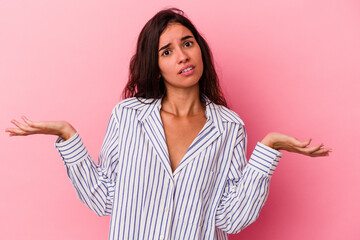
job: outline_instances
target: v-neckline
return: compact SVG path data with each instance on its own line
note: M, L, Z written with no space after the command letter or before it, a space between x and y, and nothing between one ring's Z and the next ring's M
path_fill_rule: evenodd
M139 118L143 123L143 129L150 143L153 147L157 156L158 156L164 167L164 169L171 178L175 177L178 173L208 146L220 136L223 128L221 121L218 107L206 100L206 104L205 115L207 119L205 124L187 150L176 169L172 171L167 144L166 142L164 129L160 114L161 104L161 99L157 99L154 103L150 105L140 113Z
M160 108L159 114L160 112L160 118L163 129L164 136L167 149L168 156L168 160L172 170L173 174L179 166L183 161L187 154L187 153L194 143L199 135L201 133L205 126L208 119L206 116L205 110L203 111L204 115L200 118L205 117L205 120L203 124L201 124L201 128L197 128L200 130L194 130L194 134L196 131L196 134L191 140L190 144L185 144L188 146L184 146L184 147L183 151L186 147L186 151L182 154L181 158L175 159L171 159L170 156L170 152L175 150L171 150L171 147L169 147L169 141L173 142L171 144L175 143L174 139L170 139L169 134L165 133L169 131L169 129L165 130L164 118L165 118L162 112L164 113ZM174 169L173 166L175 163L176 167Z

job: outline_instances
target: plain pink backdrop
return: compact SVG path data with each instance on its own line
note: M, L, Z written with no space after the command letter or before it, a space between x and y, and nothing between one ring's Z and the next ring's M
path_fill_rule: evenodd
M204 35L212 48L221 82L231 108L239 114L245 122L249 137L248 154L268 131L279 131L293 135L303 140L312 137L315 143L323 142L334 150L330 157L314 159L290 153L285 153L272 179L269 197L257 221L239 234L231 236L230 239L328 239L360 239L359 219L360 215L360 156L357 144L360 118L360 2L353 0L318 0L188 1L147 1L143 0L127 1L64 0L60 1L34 0L2 0L0 4L0 107L1 111L0 126L2 130L11 125L10 120L25 115L34 120L68 120L77 128L94 158L98 155L112 107L120 100L120 93L127 80L129 60L134 52L136 39L143 25L159 10L168 6L175 6L182 9ZM107 239L110 217L99 218L77 199L60 157L54 147L55 136L38 136L10 138L3 132L0 137L1 172L0 177L0 239L71 239Z

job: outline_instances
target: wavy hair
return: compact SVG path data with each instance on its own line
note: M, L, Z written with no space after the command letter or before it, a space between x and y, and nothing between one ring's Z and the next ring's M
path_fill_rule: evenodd
M166 88L161 76L159 80L160 70L158 64L158 48L160 36L169 23L180 23L191 31L201 50L203 63L203 73L199 81L200 96L201 101L205 102L205 96L212 102L220 105L227 106L227 104L220 87L218 77L214 67L213 59L211 51L207 43L188 18L184 16L184 12L176 8L169 8L159 12L145 24L138 38L136 52L131 60L129 70L129 79L123 91L123 98L137 97L138 98L152 98L157 99L166 95Z

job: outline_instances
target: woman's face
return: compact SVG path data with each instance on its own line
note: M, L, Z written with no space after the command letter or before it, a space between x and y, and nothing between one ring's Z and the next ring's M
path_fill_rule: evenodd
M160 36L159 43L158 60L161 76L163 77L166 88L169 89L169 87L176 88L190 88L198 85L199 79L201 78L203 71L203 64L201 50L191 31L189 29L178 23L170 23L165 29Z

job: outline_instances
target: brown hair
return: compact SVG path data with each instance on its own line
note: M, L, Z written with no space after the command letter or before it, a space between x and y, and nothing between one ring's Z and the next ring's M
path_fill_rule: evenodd
M200 96L202 101L204 101L204 96L216 104L227 106L227 104L220 87L218 77L214 67L212 54L210 48L205 40L196 29L189 19L184 16L184 12L175 8L170 8L158 12L154 17L149 20L143 28L138 38L136 52L132 58L130 64L129 80L123 91L123 97L126 98L135 97L140 98L153 98L155 99L163 97L166 93L166 89L163 80L158 78L160 71L158 64L158 47L160 35L165 29L169 23L180 23L191 31L201 50L204 69L201 77L199 81Z

